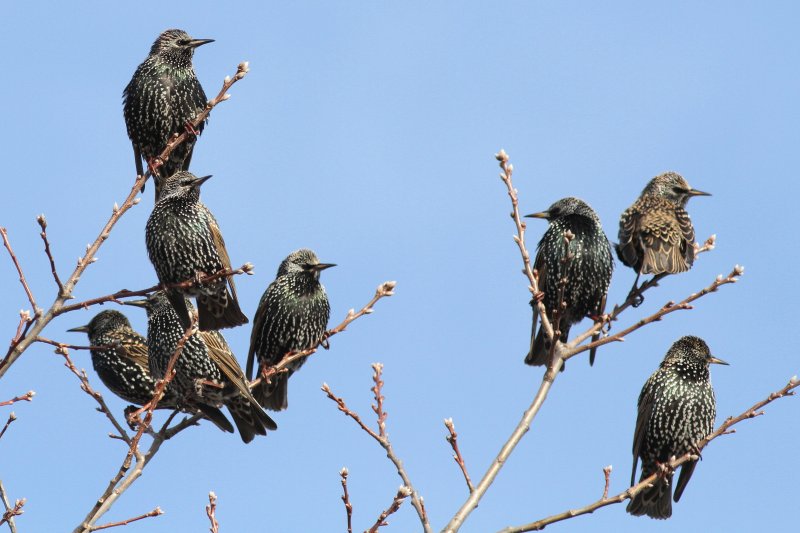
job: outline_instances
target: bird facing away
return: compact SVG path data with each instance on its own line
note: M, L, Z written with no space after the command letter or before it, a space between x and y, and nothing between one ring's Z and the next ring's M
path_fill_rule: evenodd
M637 273L634 290L637 286L639 274L673 274L688 271L692 266L695 256L695 234L690 218L685 209L688 200L694 196L710 196L710 194L692 188L682 176L674 172L667 172L653 178L646 186L637 200L621 214L616 252L622 264L633 268Z
M203 412L217 410L223 404L228 407L242 439L246 443L252 441L256 434L265 435L267 430L277 430L277 425L261 408L251 394L245 377L234 355L222 335L218 331L201 332L195 331L187 340L175 365L175 374L172 383L183 401L197 405ZM158 291L138 304L146 307L148 318L148 344L150 356L150 370L155 377L162 378L185 330L164 291ZM231 424L219 411L219 415L214 421L222 429L233 433ZM195 312L189 301L184 304L193 312Z
M105 348L90 350L93 367L106 387L125 401L140 405L148 403L153 398L156 382L149 371L147 340L133 329L127 317L118 310L105 310L93 317L87 325L74 328L67 331L87 333L91 345ZM178 407L178 398L175 390L169 386L157 406L160 409L174 409Z
M132 142L138 175L143 175L142 158L148 163L161 154L173 134L182 132L206 106L207 98L196 76L192 62L194 52L197 47L212 42L212 39L193 39L184 31L177 29L169 29L160 34L153 44L148 56L138 67L123 93L124 105L124 116L129 137ZM156 201L159 197L164 180L178 170L188 170L196 138L192 134L187 141L176 147L154 176L156 187ZM200 134L204 128L205 122L198 125L194 133Z
M672 456L679 457L689 452L697 452L696 443L713 431L716 409L715 395L710 381L709 364L713 363L726 365L729 364L711 355L708 345L700 338L693 336L684 336L671 346L659 368L652 374L643 387L638 400L638 412L633 441L633 462L631 485L634 483L638 458L642 459L641 480L659 471L659 465L667 463ZM626 509L628 513L638 516L645 515L658 519L667 519L672 515L671 498L673 472L658 477L652 487L644 489L632 498ZM696 466L696 460L681 465L681 471L674 493L674 501L678 502Z
M572 325L579 322L587 315L601 316L604 311L606 297L613 270L613 260L610 243L602 228L599 217L589 205L577 198L569 197L557 201L545 211L526 216L548 220L549 226L538 245L534 266L538 273L538 284L549 319L553 321L553 313L560 305L561 280L566 280L562 297L567 306L560 315L559 324L553 324L553 328L561 330L560 341L566 342ZM538 307L534 298L531 302L533 310L533 317L530 348L524 363L531 365L550 365L550 343L542 327L537 334ZM564 235L569 230L574 236L569 245L568 261ZM590 363L593 363L595 354L593 349L590 355Z
M201 185L212 176L197 177L187 171L180 171L167 178L160 198L156 203L146 225L146 243L149 256L161 284L174 284L197 278L198 273L213 274L221 270L230 268L231 264L219 226L214 216L199 199ZM185 329L189 323L189 317L183 296L196 296L199 315L199 328L204 331L238 326L249 321L240 309L232 275L210 283L182 289L168 289L168 295Z
M289 352L314 348L320 343L326 330L330 314L329 302L323 285L319 281L320 271L336 265L328 263L320 263L315 253L308 249L300 249L292 253L281 262L275 279L262 295L254 320L247 363L247 377L253 376L254 358L258 360L258 367L276 365ZM253 390L253 394L260 404L269 410L284 410L288 405L288 378L305 363L306 356L291 363L288 367L288 371L271 377L271 383L260 382Z

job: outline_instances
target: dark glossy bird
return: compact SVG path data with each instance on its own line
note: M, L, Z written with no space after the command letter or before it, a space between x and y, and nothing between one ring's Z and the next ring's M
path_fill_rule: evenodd
M187 171L180 171L167 178L160 198L156 203L146 225L146 243L149 256L161 284L174 284L194 279L201 273L210 275L225 269L230 269L231 264L220 229L214 216L200 200L200 186L212 176L197 177ZM189 315L184 303L184 296L196 296L199 315L199 328L204 331L238 326L249 321L240 309L232 275L209 283L181 289L171 288L167 293L185 328L189 323Z
M308 249L301 249L292 253L281 262L275 279L262 295L254 320L247 363L247 376L252 377L255 358L259 367L274 366L289 352L300 351L316 347L321 341L326 330L330 314L329 302L323 285L319 282L320 272L335 265L328 263L320 263L315 253ZM288 378L305 363L306 356L291 363L288 367L288 372L272 376L270 383L263 382L254 387L253 394L262 406L272 410L282 410L288 406Z
M633 497L627 507L627 512L637 516L645 515L658 519L666 519L672 515L671 498L673 473L661 474L659 466L668 463L671 457L679 457L689 452L697 452L696 443L713 431L716 409L715 395L710 381L709 364L729 364L711 355L707 343L695 336L684 336L671 346L659 368L652 374L643 387L638 400L638 412L633 441L633 465L630 485L634 484L638 458L642 460L641 480L659 471L659 476L651 488L646 488ZM674 501L678 502L696 466L696 461L690 461L681 465L681 471L674 493Z
M265 435L267 430L277 430L277 425L263 410L252 396L243 372L230 348L221 334L216 331L195 331L186 341L174 367L176 373L172 381L182 401L196 405L205 411L217 409L222 405L227 406L244 442L250 442L257 435ZM163 377L180 340L184 335L185 329L166 295L162 290L153 294L145 301L137 302L148 310L148 344L150 356L150 369L153 375L159 378ZM232 432L233 428L222 413L215 421L223 429ZM195 310L187 300L185 304L192 314Z
M637 289L638 279L641 274L672 274L688 271L692 266L695 255L695 233L689 216L685 209L688 200L695 196L710 196L710 194L692 188L682 176L674 172L667 172L653 178L646 186L637 200L621 214L617 247L617 255L623 264L632 268L637 272L634 291Z
M162 153L173 134L183 132L206 106L207 97L195 74L192 62L194 52L197 47L212 42L212 39L193 39L184 30L170 29L160 34L153 44L148 56L138 67L123 93L124 105L124 114L128 135L132 142L138 175L143 175L142 158L149 164ZM154 176L156 187L156 201L159 197L163 180L178 170L188 170L196 138L203 130L205 121L196 127L189 139L176 147Z
M604 313L606 297L614 266L610 243L594 210L582 200L571 196L557 201L545 211L526 216L548 220L549 226L538 245L534 266L538 273L538 284L549 319L553 321L553 313L560 305L561 280L566 280L562 297L567 307L560 316L558 327L561 333L560 340L566 343L571 326L579 322L588 315L598 317ZM525 359L527 365L550 365L550 343L541 327L537 333L538 307L534 298L531 302L533 313L530 349ZM564 235L569 230L574 236L569 245L569 259L565 261L567 254ZM592 349L589 363L593 363L595 354Z
M104 348L90 350L93 367L106 387L125 401L140 405L150 402L154 395L156 380L152 377L149 369L147 340L133 329L127 317L117 310L104 310L93 317L87 325L74 328L67 331L88 333L90 345ZM167 388L165 394L156 407L160 409L174 409L178 407L178 396L172 388Z

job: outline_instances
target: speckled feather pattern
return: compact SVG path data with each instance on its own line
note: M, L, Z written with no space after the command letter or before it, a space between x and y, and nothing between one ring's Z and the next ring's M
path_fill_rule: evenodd
M330 315L329 301L323 285L318 280L319 273L302 266L320 263L312 250L302 249L293 253L282 262L276 278L269 286L262 296L254 320L248 364L248 370L253 366L253 356L257 357L258 365L277 365L287 352L305 350L316 346L326 330ZM305 363L305 357L290 364L288 375L273 377L273 387L261 387L253 393L262 405L275 409L282 409L286 407L285 381ZM274 393L279 396L268 402L267 398Z
M140 64L123 93L124 103L124 115L129 138L146 161L160 155L173 133L183 132L187 123L192 121L206 107L207 97L197 78L192 64L193 48L170 47L166 43L180 39L191 39L186 33L179 30L169 30L160 35L147 58ZM160 172L164 178L179 170L186 170L189 166L184 164L195 143L195 138L190 138L175 149ZM202 123L196 129L200 133L206 124Z
M638 459L642 459L642 477L646 477L657 471L657 463L667 463L672 456L677 457L694 450L694 446L699 440L712 432L716 414L716 400L710 379L709 364L706 358L710 352L705 342L697 337L687 336L673 344L659 368L652 374L643 387L638 400L638 416L634 435L632 483L635 478L635 472ZM627 511L637 515L646 514L654 518L668 518L671 514L672 475L665 479L659 479L653 487L643 491L632 500ZM679 499L696 465L694 461L683 465L675 494L675 502Z
M567 306L560 322L561 340L566 342L571 326L590 314L599 314L613 274L613 258L610 244L598 217L588 204L576 198L565 198L555 203L547 211L557 215L550 219L549 225L538 245L534 266L539 273L539 288L544 294L543 302L550 317L559 304L559 283L564 276L568 279L563 296ZM544 333L540 328L525 361L529 364L539 365L546 364L547 344L544 339ZM575 235L569 246L569 253L574 257L565 266L563 262L565 255L564 234L567 230Z

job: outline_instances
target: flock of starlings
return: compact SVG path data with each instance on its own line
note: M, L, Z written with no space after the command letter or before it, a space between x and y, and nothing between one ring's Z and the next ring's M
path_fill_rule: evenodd
M69 330L88 333L94 369L107 387L124 400L141 406L149 402L196 310L187 297L195 297L198 329L188 338L174 368L176 372L157 407L201 414L225 432L234 428L219 407L226 405L245 443L278 427L263 409L286 410L288 378L303 365L304 357L290 364L287 371L263 380L251 390L249 381L263 369L278 363L289 353L314 348L322 341L331 311L319 273L334 264L321 263L311 249L296 250L281 262L276 278L264 292L255 315L245 374L219 330L249 322L239 307L232 275L210 283L181 284L202 274L213 274L232 267L214 214L199 200L201 186L210 176L199 177L187 172L195 143L205 124L193 129L190 125L208 102L192 66L194 49L213 40L192 38L185 32L174 28L161 33L124 91L124 116L134 152L138 176L143 174L143 159L151 170L155 184L155 205L146 225L146 246L160 283L167 287L144 300L127 303L146 308L148 320L147 338L134 331L125 315L112 309L100 312L86 325ZM566 343L570 328L587 316L601 317L613 269L612 247L594 210L582 200L570 196L554 203L545 211L527 216L546 219L550 224L539 243L534 267L538 273L540 295L531 302L534 313L530 349L524 361L530 365L550 365L551 344L542 330L536 333L538 301L543 301L549 315L565 301L556 325ZM695 450L695 443L712 431L717 407L709 376L709 363L728 364L712 355L704 340L686 335L671 346L659 368L650 376L640 394L634 435L632 485L638 460L642 459L642 479L660 470L671 458ZM685 206L691 197L709 194L693 189L678 173L668 172L651 179L638 198L621 216L616 254L622 263L637 272L631 296L641 299L636 283L641 274L674 274L690 270L695 256L695 234ZM663 473L652 486L638 493L627 506L628 513L663 519L671 517L672 472ZM157 158L174 134L186 130L193 134L163 162ZM683 464L673 497L677 503L696 466L696 460ZM565 232L574 235L565 246Z

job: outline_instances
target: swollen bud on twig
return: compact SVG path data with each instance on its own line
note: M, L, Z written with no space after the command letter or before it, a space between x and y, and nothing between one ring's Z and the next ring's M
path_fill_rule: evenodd
M736 264L738 265L735 265L733 270L735 275L739 276L743 275L744 271L744 267L740 265Z
M347 477L349 474L349 470L346 468L348 467L344 467L339 471L340 476L345 477Z
M503 162L508 160L508 156L504 149L500 149L498 153L495 154L495 157L498 161Z
M36 219L40 226L43 230L47 228L47 222L44 214L40 214Z

